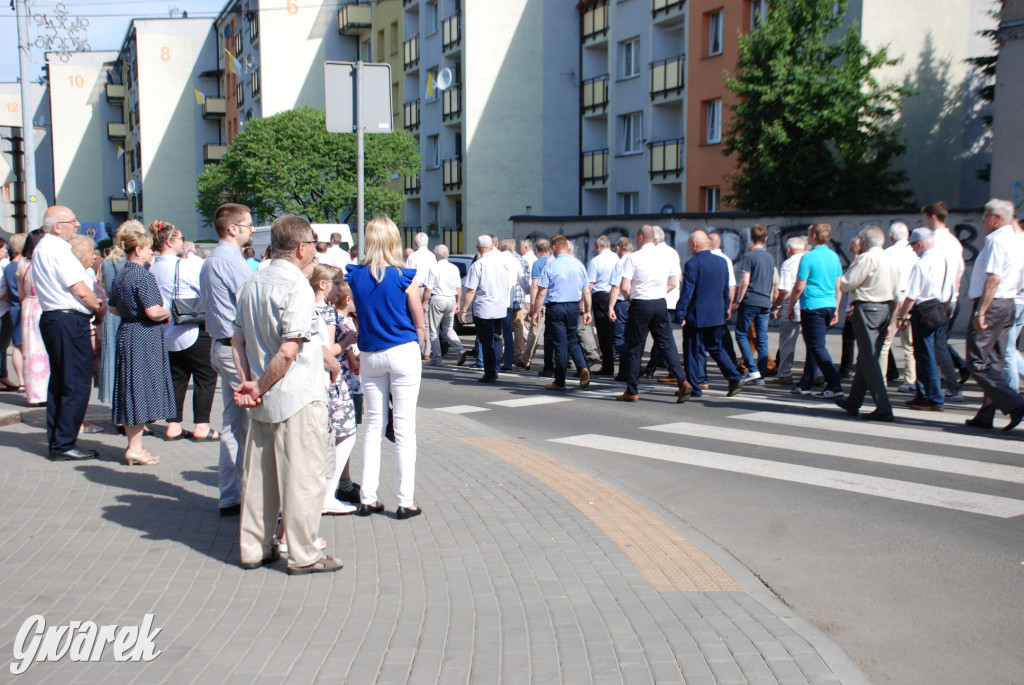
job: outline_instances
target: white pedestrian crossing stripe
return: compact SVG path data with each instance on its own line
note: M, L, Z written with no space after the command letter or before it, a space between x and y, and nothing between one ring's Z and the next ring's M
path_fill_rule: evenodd
M572 398L560 397L542 397L532 396L508 400L494 401L488 402L488 404L510 408L550 404L572 401Z
M789 452L795 452L914 468L1024 484L1024 468L1014 466L909 452L900 450L861 445L852 450L849 445L837 441L812 439L802 436L797 440L791 435L734 429L730 427L722 433L702 424L679 422L644 428L648 430L699 438L707 438L714 434L719 440L738 443L744 446L757 446L783 449Z
M438 411L453 414L463 414L487 411L489 410L485 407L481 407L469 405L457 405L453 406L438 408L435 410Z
M596 434L586 434L554 439L552 442L594 449L767 478L823 487L1002 518L1009 518L1024 515L1024 501L1003 497L847 472L805 466L775 461L743 457L676 446Z

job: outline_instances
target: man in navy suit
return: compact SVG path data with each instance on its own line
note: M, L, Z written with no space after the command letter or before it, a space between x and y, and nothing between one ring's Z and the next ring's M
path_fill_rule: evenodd
M706 355L711 356L717 363L722 373L729 382L727 395L731 397L740 391L744 383L743 376L722 348L722 332L729 304L729 290L728 267L724 261L710 251L710 239L704 231L697 230L690 235L688 243L692 258L684 265L682 287L676 310L676 320L683 325L683 339L687 377L698 378L705 376ZM694 388L694 396L700 396L702 390Z

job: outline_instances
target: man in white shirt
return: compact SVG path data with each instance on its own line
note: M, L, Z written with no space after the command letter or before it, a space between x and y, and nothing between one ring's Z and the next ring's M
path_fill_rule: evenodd
M341 233L335 232L331 234L331 242L324 256L320 261L344 270L347 265L351 263L348 249L348 245L342 245L342 237Z
M602 365L593 374L615 376L614 323L609 317L610 307L610 293L612 286L611 278L619 259L611 247L610 239L604 234L595 239L595 255L589 262L587 268L588 279L591 287L594 321L597 333Z
M461 307L460 320L465 325L465 312L471 309L484 361L484 374L478 381L484 383L497 382L497 361L501 351L501 325L507 313L509 297L513 282L505 262L493 249L493 241L489 235L480 235L477 240L477 250L480 257L472 264L466 278L464 301Z
M90 327L91 316L105 311L105 303L97 297L90 285L82 263L72 255L70 243L80 225L73 212L67 207L56 205L46 211L43 224L44 235L33 252L33 276L41 310L40 330L50 361L50 376L47 395L47 438L50 460L73 461L96 458L98 451L76 447L75 443L87 409L91 388L92 353Z
M656 248L664 253L669 261L673 260L678 266L678 272L682 274L682 262L677 250L666 242L664 230L660 226L654 225L653 229ZM658 367L665 363L666 357L655 342L652 347L649 359L643 374L645 378L653 379ZM666 295L666 304L669 318L671 322L679 297L679 286L669 290ZM661 379L660 382L678 382L677 378L670 375Z
M436 263L436 259L433 253L428 248L429 237L426 233L420 232L415 235L414 240L415 250L408 257L406 261L406 268L416 269L418 283L423 284L425 280L430 267Z
M430 349L430 366L442 366L442 352L441 337L445 336L451 347L458 353L460 364L464 363L467 352L452 325L454 316L459 313L459 302L461 298L461 278L458 268L448 261L449 249L445 244L439 244L433 249L437 262L428 270L423 291L423 302L427 320L427 330Z
M973 320L967 334L967 360L970 373L984 390L983 402L975 417L966 421L969 426L991 429L996 408L1009 415L1010 420L1003 430L1010 431L1024 419L1024 397L1009 387L1003 369L1005 351L1010 327L1013 323L1015 306L1014 300L1021 285L1024 256L1012 225L1014 218L1012 202L994 199L986 203L984 216L985 244L975 261L970 281L968 295L973 301Z
M779 315L788 301L796 280L800 260L806 250L806 238L802 236L793 236L786 241L786 260L781 264L778 288L770 315L777 320L779 325L778 371L775 377L767 379L767 383L786 385L793 385L792 368L797 340L800 336L799 303L794 303L794 319L790 320L788 316Z
M946 391L946 400L960 402L963 398L959 385L967 379L966 364L948 343L950 330L959 312L959 296L962 278L965 272L965 265L962 245L947 227L945 221L948 215L948 208L944 202L938 201L929 204L922 208L922 214L925 226L934 233L935 247L946 260L948 273L947 277L953 281L953 297L950 309L950 322L936 333L936 356ZM958 368L963 370L958 374Z
M905 297L906 286L910 273L918 258L908 241L909 228L905 223L897 221L890 225L888 234L891 245L884 250L895 262L899 271L898 295L897 308L901 305ZM907 393L916 392L916 373L913 355L913 348L911 327L904 327L899 336L902 345L904 360L902 381L898 391ZM895 361L891 352L892 338L886 337L880 353L879 363L887 363L887 374L891 380L897 376Z

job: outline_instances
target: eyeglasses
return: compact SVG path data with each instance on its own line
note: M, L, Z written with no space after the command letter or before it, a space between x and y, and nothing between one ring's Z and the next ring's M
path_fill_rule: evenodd
M65 223L78 225L79 221L76 219L71 219L73 220L58 221L53 223L58 224L63 224Z
M253 225L254 224L251 223L247 224L234 224L236 227L245 228L252 230L253 229Z
M300 241L303 244L309 244L316 245L319 241L315 239L312 240Z

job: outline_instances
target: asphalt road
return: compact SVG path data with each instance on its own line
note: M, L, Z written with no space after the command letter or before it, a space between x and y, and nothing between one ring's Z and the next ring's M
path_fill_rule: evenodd
M674 404L670 385L644 381L639 403L616 403L622 384L596 381L587 391L547 392L535 372L503 374L498 385L478 385L479 371L449 366L425 369L420 405L463 414L657 503L721 545L756 574L790 606L837 641L876 683L1024 683L1024 430L980 432L961 425L981 401L977 385L968 385L966 403L928 416L899 408L896 424L874 424L850 418L828 401L795 396L779 386L751 387L733 399L724 397L724 381L713 371L711 392L682 406Z

